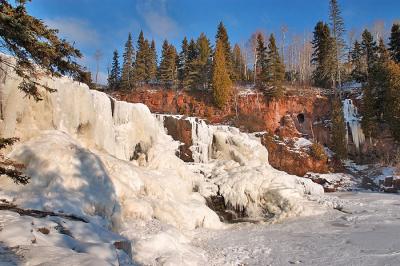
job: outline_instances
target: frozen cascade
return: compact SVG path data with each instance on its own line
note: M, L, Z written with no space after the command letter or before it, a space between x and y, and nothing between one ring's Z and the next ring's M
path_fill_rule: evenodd
M359 116L357 107L354 105L352 100L350 99L345 99L343 102L344 119L345 119L347 127L349 127L351 131L353 143L355 144L357 150L359 150L361 144L363 144L365 140L365 136L362 129L360 121L362 120ZM347 129L347 138L349 141L348 131Z
M212 147L214 131L214 127L207 124L204 120L194 117L187 117L180 115L155 114L156 119L160 122L160 126L164 127L165 117L170 116L168 117L173 117L177 119L185 119L190 122L192 131L192 145L190 148L194 162L199 163L208 163L212 156Z

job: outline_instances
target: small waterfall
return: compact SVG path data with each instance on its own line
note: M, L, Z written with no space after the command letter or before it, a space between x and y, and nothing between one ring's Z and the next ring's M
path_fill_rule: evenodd
M155 115L156 119L162 128L164 129L165 117L173 117L178 120L184 119L190 122L192 130L192 146L189 148L192 152L192 157L194 162L199 163L207 163L211 159L212 151L213 134L214 134L213 126L208 125L204 120L194 117L186 117L182 115L157 114Z
M359 150L360 146L365 142L365 136L362 129L361 124L361 119L359 116L357 107L354 105L352 100L350 99L345 99L343 102L343 106L344 118L346 122L346 127L350 128L352 136L352 140L355 145L357 150ZM347 139L349 142L349 130L347 130Z
M208 125L204 120L193 117L186 118L189 120L192 126L192 140L193 144L190 148L194 162L201 163L207 163L211 158L213 138L214 130L213 132L213 127Z

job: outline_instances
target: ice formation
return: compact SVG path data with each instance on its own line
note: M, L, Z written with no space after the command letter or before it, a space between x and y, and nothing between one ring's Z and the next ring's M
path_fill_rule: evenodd
M356 147L358 151L361 145L362 144L363 144L365 140L365 136L362 129L361 124L361 120L359 116L357 107L354 105L352 100L350 99L345 99L343 102L343 107L345 122L346 120L346 125L350 128L353 142ZM348 129L347 132L347 139L349 139L348 133Z
M226 205L245 213L250 217L259 218L273 217L277 220L291 216L311 214L315 211L304 198L305 194L319 195L323 193L323 188L310 180L290 175L272 168L268 162L268 151L261 143L259 138L253 135L240 132L237 128L219 125L208 125L201 119L190 117L175 117L179 119L188 119L192 125L192 139L193 145L191 149L194 154L193 158L196 163L193 167L195 171L204 175L207 182L199 183L199 192L205 197L220 195L224 197Z
M0 81L0 99L1 109L0 132L3 137L18 136L21 140L7 156L26 164L27 172L32 178L28 186L17 186L5 178L0 179L0 198L5 199L23 208L30 208L77 215L86 218L94 228L77 229L81 235L73 233L70 239L56 233L58 237L37 235L35 229L23 226L27 221L18 220L14 222L24 229L23 233L27 238L35 238L41 249L27 241L20 245L27 245L24 256L28 258L38 251L48 255L46 263L51 263L50 259L85 265L93 265L86 263L97 252L115 254L112 244L113 238L103 238L83 243L84 230L93 235L108 234L110 229L118 232L123 240L134 243L132 254L139 263L152 264L159 262L167 264L203 264L205 259L194 248L186 247L191 235L186 232L201 227L216 229L224 227L216 213L207 207L205 197L219 193L224 197L227 204L246 211L248 215L264 217L268 214L279 218L310 213L316 210L306 199L305 194L323 194L322 187L309 180L289 175L274 169L268 164L268 152L256 137L242 133L238 129L225 126L210 126L200 119L189 118L193 127L193 152L196 164L189 166L174 155L179 144L166 134L160 125L161 117L157 120L144 105L117 101L101 92L89 90L86 85L74 82L68 78L43 78L39 81L58 91L52 93L42 92L43 101L36 102L28 98L18 90L19 78L9 70L8 76ZM0 242L9 239L8 245L12 246L23 240L5 234L16 229L10 224L0 220L0 224L12 229L0 231ZM101 258L97 265L113 263L122 256L112 256ZM148 224L158 220L162 225L150 232ZM38 223L38 219L28 220L28 224ZM82 256L76 255L73 250L82 251ZM173 247L165 243L174 242Z

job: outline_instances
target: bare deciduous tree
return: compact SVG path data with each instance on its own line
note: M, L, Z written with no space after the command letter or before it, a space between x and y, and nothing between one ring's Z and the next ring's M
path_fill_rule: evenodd
M99 68L100 62L103 56L103 54L101 50L97 49L94 54L94 58L96 61L96 68L95 83L98 84L98 80Z

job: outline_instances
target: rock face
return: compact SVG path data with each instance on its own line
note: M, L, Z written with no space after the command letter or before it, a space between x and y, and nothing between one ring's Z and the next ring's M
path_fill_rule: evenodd
M174 140L181 142L181 144L179 147L179 156L183 161L188 162L193 162L192 152L189 148L193 145L192 136L192 124L187 120L177 117L169 116L164 117L164 126L168 134L173 137Z
M304 176L307 172L326 173L329 171L329 163L327 159L320 159L316 158L311 155L308 147L295 147L293 142L290 138L286 138L286 142L277 140L268 133L257 133L256 136L260 138L262 144L266 147L270 154L268 160L270 165L275 168L298 176ZM192 162L194 161L192 149L193 137L198 132L192 132L197 130L196 122L190 121L189 118L181 116L163 116L161 120L168 134L172 136L174 140L181 142L179 157L186 162ZM282 127L282 132L290 132L292 136L299 137L300 133L297 131L291 131Z
M330 108L328 99L322 96L314 95L287 97L277 100L268 100L261 94L243 94L236 97L222 110L213 107L212 100L209 95L202 92L196 94L183 92L178 92L166 90L149 90L130 93L118 93L113 95L119 99L136 103L140 102L146 104L152 112L197 116L205 119L211 123L221 123L235 126L246 132L255 132L266 131L271 135L277 135L283 139L288 139L302 137L315 138L321 144L328 145L330 140L328 121ZM295 175L302 176L308 172L326 173L329 169L327 161L315 159L305 151L294 151L287 146L277 142L268 142L263 138L262 144L267 147L270 153L269 163L275 168ZM193 130L197 130L191 122L179 115L166 116L163 122L168 134L181 143L179 157L186 162L193 162L191 146L193 145Z
M118 99L135 103L143 103L148 106L153 113L163 113L176 114L199 117L205 119L213 124L219 123L233 125L244 131L251 132L267 131L274 134L278 133L281 128L284 124L287 117L291 118L295 127L300 134L304 136L314 137L319 143L328 145L330 137L326 121L330 118L330 104L327 97L318 95L314 93L302 96L288 96L278 100L268 99L260 93L240 94L235 97L228 103L224 109L215 108L212 103L211 93L205 92L193 92L189 93L181 91L161 90L144 90L129 93L119 92L112 95Z
M327 159L322 159L316 158L312 156L307 148L300 148L294 149L293 146L291 147L290 143L286 143L278 140L268 134L264 134L260 136L263 145L267 148L269 152L272 156L269 157L269 162L274 168L299 176L304 176L307 172L322 173L327 173L329 170L329 163Z

